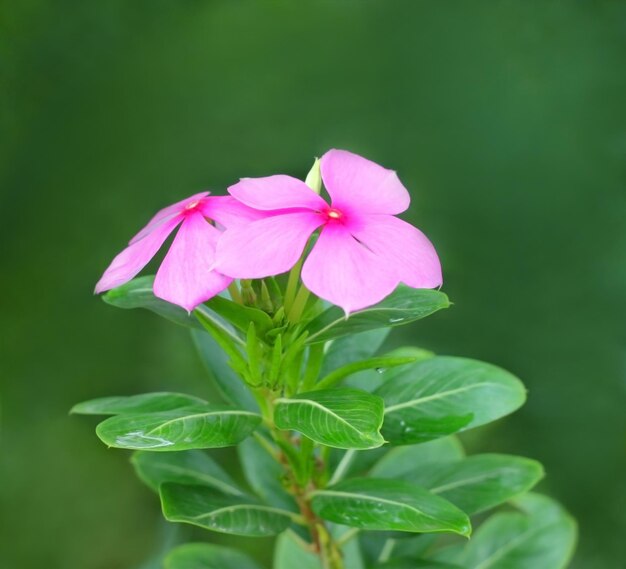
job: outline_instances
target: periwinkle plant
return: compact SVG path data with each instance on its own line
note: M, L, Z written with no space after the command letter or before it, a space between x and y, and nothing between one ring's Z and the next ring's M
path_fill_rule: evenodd
M430 241L417 229L396 217L409 206L409 195L395 173L347 151L331 150L318 160L304 182L284 175L242 180L229 188L229 196L198 194L160 211L114 260L96 287L108 303L124 308L144 307L190 329L195 344L224 400L208 402L189 394L161 393L99 399L76 405L74 413L112 415L95 429L102 442L112 447L135 450L131 460L139 477L159 495L165 519L228 534L253 537L277 535L274 569L456 568L477 569L559 569L567 565L575 543L576 525L558 503L528 491L543 477L542 466L534 460L501 454L466 456L456 434L501 418L524 404L525 389L517 378L496 366L463 358L443 357L412 346L380 353L390 328L418 320L450 305L445 294L436 289L443 283L438 257ZM178 545L165 559L166 569L254 569L259 564L235 549L204 543ZM207 449L236 445L249 488L241 488L212 458ZM175 229L177 234L155 277L135 278ZM471 515L482 520L473 536ZM331 202L321 197L322 182ZM485 520L484 511L499 509Z

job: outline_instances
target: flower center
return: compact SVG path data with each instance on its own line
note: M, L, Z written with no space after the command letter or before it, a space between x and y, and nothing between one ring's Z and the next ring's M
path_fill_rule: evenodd
M196 212L203 201L202 199L197 199L187 204L184 208L182 213L186 215L189 214Z
M343 212L334 208L330 208L325 212L326 216L329 221L337 220L341 220L344 216Z

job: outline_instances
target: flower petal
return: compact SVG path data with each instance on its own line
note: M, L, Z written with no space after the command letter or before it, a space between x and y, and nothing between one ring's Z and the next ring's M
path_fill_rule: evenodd
M397 214L406 210L410 202L410 195L399 179L396 173L358 155L342 150L333 149L325 153L321 159L321 174L326 188L332 199L332 206L341 210L362 212L366 213Z
M115 257L96 285L95 292L100 293L123 284L133 278L154 256L168 236L182 220L182 216L175 216L157 225L141 239L133 242Z
M191 196L164 208L157 212L144 228L136 235L131 239L130 244L132 244L145 236L152 231L159 225L165 222L172 217L184 211L186 206L193 202L201 199L209 195L210 192L206 191Z
M155 296L183 307L189 311L193 310L196 306L214 296L226 288L233 280L211 269L215 256L215 248L220 232L206 221L201 213L197 212L187 216L181 226L156 275L153 288Z
M324 222L321 216L311 212L294 212L274 216L253 222L247 225L227 229L222 235L218 243L215 268L221 272L234 278L261 278L286 272L293 267L301 255L311 234Z
M303 266L302 279L307 288L319 297L339 306L347 313L375 304L383 299L395 289L399 281L394 272L387 269L383 260L359 243L341 223L331 223L326 225Z
M401 219L388 215L361 215L350 218L347 226L353 236L373 252L378 255L388 268L396 273L400 281L414 288L435 288L442 285L442 273L440 261L433 245L421 231Z
M227 228L232 226L244 224L266 217L268 214L249 207L238 201L233 196L210 196L204 200L199 209L204 216L216 222L223 227Z
M294 208L304 208L314 210L319 210L327 207L326 202L302 181L287 175L275 175L267 177L242 179L236 184L228 188L228 192L238 200L253 208L261 210L276 210Z

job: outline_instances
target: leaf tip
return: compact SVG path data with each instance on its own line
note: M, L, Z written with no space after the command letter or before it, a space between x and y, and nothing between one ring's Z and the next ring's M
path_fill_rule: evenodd
M459 531L458 534L464 537L468 540L470 540L472 533L472 527L468 520L467 524L462 526Z

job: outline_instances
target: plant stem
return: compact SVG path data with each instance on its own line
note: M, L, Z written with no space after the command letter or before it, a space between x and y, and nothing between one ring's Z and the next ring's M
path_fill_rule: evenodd
M379 562L383 563L389 560L394 549L396 544L396 540L390 537L385 543L382 549L378 559Z
M290 309L295 297L300 276L300 273L304 258L302 256L299 261L294 266L290 271L286 288L284 296L283 304L285 308L286 313L289 313Z
M321 523L318 530L320 545L320 556L323 569L343 569L344 567L342 555L337 545L323 523Z
M356 456L356 449L349 449L343 456L335 470L329 482L329 485L335 484L341 480L346 473L349 468L354 460Z
M313 474L315 461L314 444L312 440L301 436L299 446L288 432L276 428L272 419L274 401L279 392L261 389L253 389L256 398L260 405L267 426L278 448L274 448L260 433L254 433L257 440L274 459L283 467L287 481L286 489L294 498L300 511L296 521L307 526L310 532L314 551L319 555L321 564L323 569L344 569L343 560L340 547L338 543L329 532L324 521L316 515L312 508L308 496L316 487Z
M350 528L336 540L337 546L341 547L358 535L361 530L358 528Z

